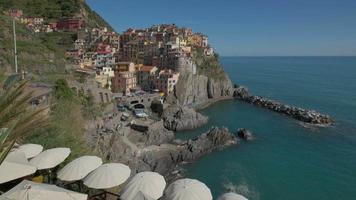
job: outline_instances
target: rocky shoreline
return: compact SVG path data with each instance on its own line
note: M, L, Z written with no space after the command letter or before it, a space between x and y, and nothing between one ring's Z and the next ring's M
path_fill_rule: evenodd
M162 120L149 124L147 130L138 131L128 126L124 126L118 129L117 120L118 117L114 117L110 122L104 122L99 128L92 125L99 122L88 124L87 140L89 145L99 153L104 158L113 162L119 162L129 165L134 174L143 171L156 171L165 176L170 181L182 176L179 169L181 164L195 161L201 157L213 151L237 144L239 140L237 135L229 132L228 128L221 128L213 127L205 133L193 139L183 141L175 139L173 132L165 128Z
M334 122L332 118L328 115L322 114L313 110L305 109L293 106L286 105L279 102L262 97L258 96L251 95L246 88L242 87L237 87L234 92L234 97L239 100L261 107L266 108L273 111L284 114L302 122L311 124L316 125L330 125Z

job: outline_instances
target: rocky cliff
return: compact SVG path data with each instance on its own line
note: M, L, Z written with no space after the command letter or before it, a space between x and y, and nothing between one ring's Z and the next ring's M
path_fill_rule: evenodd
M233 86L231 81L225 73L221 78L215 79L204 75L196 74L198 75L188 74L182 74L176 86L175 95L178 104L182 106L199 107L207 103L212 100L215 100L221 98L228 97L232 97L233 93Z

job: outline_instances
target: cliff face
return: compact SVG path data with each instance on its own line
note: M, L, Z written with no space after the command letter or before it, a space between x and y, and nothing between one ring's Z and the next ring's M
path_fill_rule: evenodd
M182 74L176 86L175 96L179 105L196 107L204 104L211 100L218 99L224 97L232 97L233 93L233 86L231 80L225 74L222 78L214 79L205 75Z
M219 56L216 54L212 56L206 56L204 53L204 49L195 47L192 51L192 61L196 66L196 75L189 73L181 73L179 80L176 86L175 95L178 104L183 106L187 106L198 107L203 105L209 102L209 101L227 97L233 97L233 85L231 81L225 72L219 60ZM185 68L189 68L188 64Z

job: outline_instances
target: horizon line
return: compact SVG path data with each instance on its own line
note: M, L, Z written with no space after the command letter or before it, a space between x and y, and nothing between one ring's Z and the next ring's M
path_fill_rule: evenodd
M221 57L356 57L356 55L218 55Z

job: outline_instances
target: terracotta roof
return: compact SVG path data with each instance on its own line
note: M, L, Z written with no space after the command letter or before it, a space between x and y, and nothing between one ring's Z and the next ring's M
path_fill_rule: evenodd
M154 66L142 66L140 69L140 71L149 72L154 68L156 67Z

